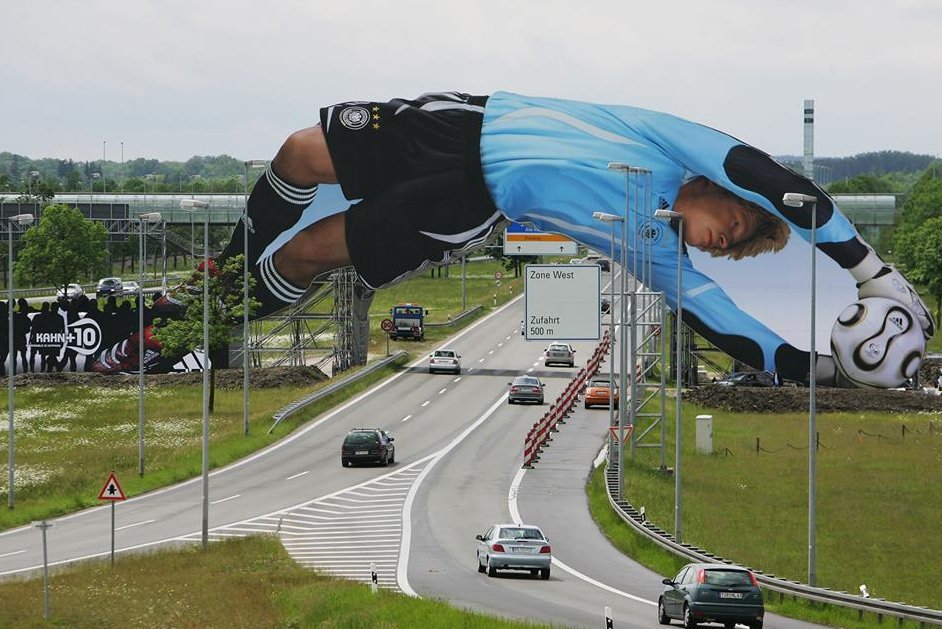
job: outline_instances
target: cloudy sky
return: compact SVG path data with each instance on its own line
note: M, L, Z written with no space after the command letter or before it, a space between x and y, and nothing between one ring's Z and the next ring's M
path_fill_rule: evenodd
M938 0L798 0L767 2L752 0L467 0L418 0L334 2L323 0L276 0L268 3L240 0L31 0L5 3L0 28L0 149L36 158L100 159L121 160L141 157L183 161L191 156L227 154L240 159L269 159L291 131L313 124L320 106L346 100L406 97L444 89L486 94L498 90L637 106L669 112L724 130L775 155L802 153L802 100L816 101L816 155L837 156L890 149L942 155L942 3Z

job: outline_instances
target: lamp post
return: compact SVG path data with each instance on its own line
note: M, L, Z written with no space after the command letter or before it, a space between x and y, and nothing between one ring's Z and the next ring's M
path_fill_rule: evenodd
M34 221L34 215L26 213L12 216L7 219L8 223L8 354L11 360L8 375L8 443L9 449L8 472L8 508L14 508L14 464L15 460L14 439L14 378L16 366L16 359L14 339L13 278L13 241L12 237L14 226L30 226Z
M94 184L101 176L101 172L94 172L90 174L91 179L89 191L90 195L90 203L89 216L92 216L92 211L91 207L94 202Z
M144 268L146 256L145 226L149 223L157 223L162 221L162 215L158 212L138 214L139 230L139 254L140 258L138 296L139 334L138 362L139 380L139 476L144 476L144 401L145 379L144 328L144 285L145 277Z
M682 497L681 486L682 442L681 438L682 430L682 376L683 372L682 337L683 296L682 281L683 231L683 216L680 212L658 208L654 213L655 218L678 221L677 272L677 304L675 332L676 336L676 406L675 429L675 467L674 471L675 489L674 522L674 535L677 542L681 542L682 526Z
M32 202L32 182L36 179L38 179L40 175L40 171L33 170L28 173L28 193L30 198L30 202Z
M250 412L249 379L250 360L249 351L250 340L249 329L249 261L248 251L249 247L249 223L250 219L248 213L248 175L250 169L258 169L267 167L267 162L263 160L250 160L245 162L244 185L245 200L243 215L243 235L244 239L243 256L243 379L243 411L244 435L248 436L250 429Z
M816 428L816 336L815 332L816 318L816 227L817 197L800 193L784 193L782 202L789 207L801 207L808 203L811 203L811 278L810 319L809 386L809 455L808 518L808 585L816 586L815 531L816 473L816 449L817 445Z
M209 492L208 473L209 443L209 371L207 367L209 356L209 216L209 203L195 199L181 199L180 208L193 212L199 209L204 210L204 253L203 276L203 349L204 354L203 369L202 443L202 545L205 550L208 546Z
M612 214L598 211L593 213L593 219L611 224L610 279L609 333L612 345L612 351L610 351L609 370L609 384L610 390L609 403L609 426L615 426L615 420L614 393L615 389L614 378L614 362L615 354L614 350L615 338L614 326L615 290L615 277L614 273L615 261L615 235L616 223L623 222L625 218ZM613 455L618 456L619 464L621 459L623 434L619 434L619 445L617 449L610 448L609 457L611 461ZM624 274L624 268L620 271Z

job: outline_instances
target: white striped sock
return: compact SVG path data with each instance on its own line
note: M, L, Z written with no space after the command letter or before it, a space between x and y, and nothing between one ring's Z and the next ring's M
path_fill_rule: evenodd
M268 256L259 261L261 280L270 293L278 299L287 303L292 303L301 297L305 289L296 287L286 280L280 274L275 268L273 262L273 256Z
M289 184L277 176L270 166L266 170L265 175L273 190L285 201L292 204L305 206L311 203L316 196L317 186L306 188L302 188Z

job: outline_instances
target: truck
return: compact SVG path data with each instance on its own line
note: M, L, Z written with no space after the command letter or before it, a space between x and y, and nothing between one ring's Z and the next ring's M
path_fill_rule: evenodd
M406 303L394 306L390 312L393 324L389 334L391 339L411 339L420 341L424 341L424 318L427 312L421 305Z

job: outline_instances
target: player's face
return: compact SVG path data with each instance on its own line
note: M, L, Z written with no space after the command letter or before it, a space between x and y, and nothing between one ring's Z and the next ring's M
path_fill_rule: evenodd
M745 210L739 202L725 195L709 195L697 199L682 206L679 203L677 208L684 216L683 227L685 244L700 249L712 249L725 250L752 237L755 233L757 227L753 215Z

